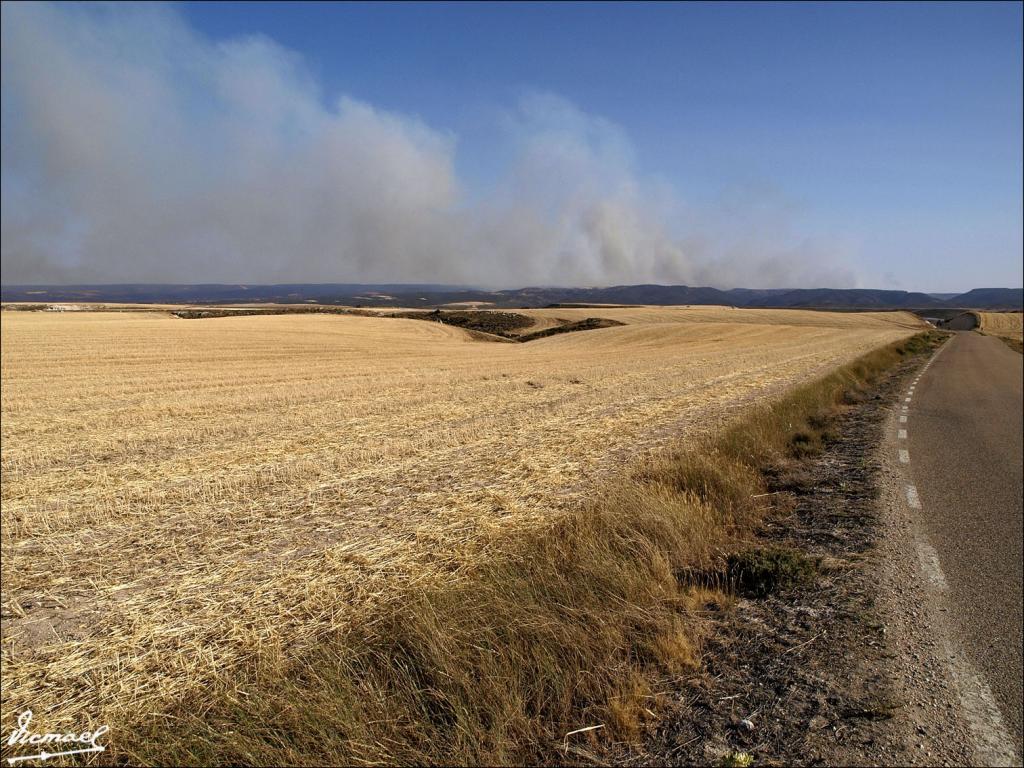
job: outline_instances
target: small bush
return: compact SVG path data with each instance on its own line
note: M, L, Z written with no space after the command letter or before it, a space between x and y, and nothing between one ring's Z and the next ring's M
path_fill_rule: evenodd
M785 548L770 547L750 550L732 554L727 558L726 572L728 580L739 594L758 598L811 581L818 569L821 560L808 558L798 551Z

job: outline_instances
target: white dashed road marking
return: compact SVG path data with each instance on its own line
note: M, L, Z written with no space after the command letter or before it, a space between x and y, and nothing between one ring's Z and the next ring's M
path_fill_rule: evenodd
M937 551L930 544L923 535L918 535L916 543L919 559L923 572L933 588L943 591L947 589L947 585L944 573L941 567Z
M901 414L899 418L900 423L907 423L907 415L905 414Z
M914 509L921 509L921 502L916 488L913 484L906 487L906 495L909 506Z
M974 760L975 764L1000 765L1019 765L1020 761L1007 730L994 694L957 644L947 636L943 638L942 644L949 661L950 669L975 741ZM941 593L949 589L939 562L938 554L923 535L917 534L915 543L923 573L933 589ZM906 495L908 503L914 509L921 509L921 502L915 486L906 485ZM918 380L945 348L944 344L924 366L914 382ZM901 424L906 422L906 415L900 415Z
M909 450L904 449L899 449L899 458L900 462L906 464L910 462Z
M898 432L898 439L907 439L907 430L905 429L899 429Z
M912 398L910 397L908 397L904 399L906 403L910 403Z
M1011 766L1020 764L994 695L982 676L978 674L964 653L946 636L943 645L950 662L950 668L975 741L974 760L977 765Z

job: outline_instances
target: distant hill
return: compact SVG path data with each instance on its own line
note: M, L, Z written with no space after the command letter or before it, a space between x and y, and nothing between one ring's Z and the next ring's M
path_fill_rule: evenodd
M852 289L796 289L779 294L775 294L748 302L747 306L782 307L857 308L925 308L944 305L941 300L926 294L892 290Z
M948 305L972 309L1012 309L1021 310L1024 305L1024 288L977 288L949 299Z
M497 292L505 302L538 305L557 303L643 304L663 305L676 304L735 304L730 292L708 287L671 286L647 284L643 285L615 286L604 288L528 288Z
M721 305L767 308L813 308L843 310L888 309L1021 309L1024 301L1023 289L985 288L945 297L916 292L864 289L738 289L722 290L710 287L646 284L591 288L532 287L497 291L444 285L373 284L330 284L231 285L227 284L177 285L132 284L128 285L0 286L0 298L6 302L86 302L186 304L311 303L372 307L417 307L464 303L504 308L580 304Z
M430 292L466 290L460 286L404 284L387 284L371 285L340 283L336 284L283 284L261 285L233 284L136 284L35 286L1 286L0 293L3 301L66 301L138 303L288 303L319 302L336 297L354 299L367 292L389 295L393 292L425 291Z

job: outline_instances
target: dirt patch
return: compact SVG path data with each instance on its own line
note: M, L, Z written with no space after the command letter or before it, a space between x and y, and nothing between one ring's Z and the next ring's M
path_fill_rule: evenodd
M770 478L770 492L793 511L770 520L759 534L762 551L777 553L757 560L754 569L792 570L789 553L797 552L816 563L816 578L793 578L776 590L741 590L733 605L708 617L713 626L703 650L702 673L663 682L669 715L658 722L644 745L615 757L626 764L929 764L949 760L967 764L966 739L941 670L929 661L930 638L918 637L908 650L902 633L886 632L891 613L882 598L879 576L892 551L883 545L890 535L878 503L883 472L877 449L888 409L902 379L918 362L909 362L866 400L853 405L839 420L822 453L776 471Z
M89 630L101 613L99 608L84 602L67 604L53 600L39 599L22 603L12 600L6 601L2 615L3 623L0 634L5 649L11 653L52 643L70 642L77 641L89 636Z

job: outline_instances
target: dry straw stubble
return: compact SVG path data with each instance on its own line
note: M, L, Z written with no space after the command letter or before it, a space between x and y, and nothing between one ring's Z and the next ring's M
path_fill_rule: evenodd
M544 610L587 603L524 593L515 605L538 606L534 638L520 610L494 618L496 635L476 642L452 636L439 648L420 637L382 653L370 640L396 621L384 636L400 638L396 596L448 594L460 610L494 614L486 592L471 600L481 572L508 543L541 532L544 557L566 557L557 544L581 539L571 530L549 535L558 525L574 525L607 474L637 452L712 433L741 407L917 330L911 316L757 312L703 308L604 310L629 325L511 345L479 344L457 329L409 320L296 316L179 320L162 315L3 313L4 718L28 705L55 724L110 723L118 750L137 755L182 700L188 713L216 716L233 699L247 717L267 684L308 697L354 684L323 701L357 714L391 684L372 678L415 666L416 654L456 659L510 645L500 627L523 626L522 653L542 656L493 669L492 698L517 689L511 676L566 661L542 650L574 639L548 636ZM395 728L336 737L337 756L418 759L425 727L473 721L451 703L425 714L419 693L407 690L408 702L390 694L387 713ZM537 723L568 704L541 690L533 703L514 699L495 709L478 684L469 707L505 720L463 738L448 754L502 757L501 744L537 738ZM179 758L220 743L211 758L267 747L224 744L193 730ZM650 523L676 518L716 531L715 515L689 506ZM621 627L599 623L588 630L608 648L622 647ZM664 647L686 647L672 621L651 635ZM614 583L593 593L601 601L625 600ZM670 582L644 579L641 591L656 593ZM578 553L582 561L613 565L606 555ZM364 712L337 722L373 723ZM652 555L654 573L671 570ZM637 516L658 507L649 498Z

